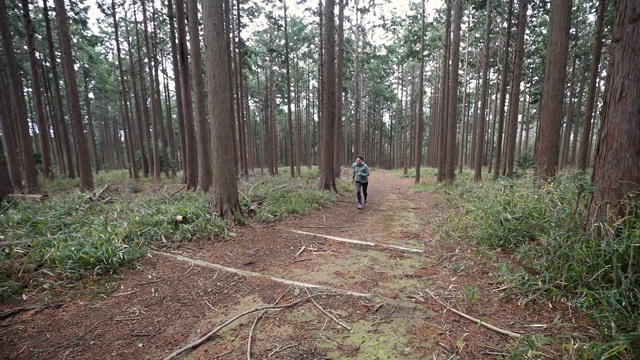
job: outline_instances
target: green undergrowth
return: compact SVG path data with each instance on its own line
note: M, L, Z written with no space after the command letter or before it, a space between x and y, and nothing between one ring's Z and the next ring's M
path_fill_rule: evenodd
M270 221L281 220L287 216L295 214L304 215L310 211L330 205L334 200L334 196L331 192L317 189L319 173L317 166L311 169L305 168L301 169L301 173L294 178L290 177L289 168L280 168L278 176L270 176L263 174L256 174L247 181L239 184L241 208L248 210L252 204L256 204L255 213L251 215L255 221ZM344 188L344 181L337 181L339 192Z
M126 171L102 172L95 177L96 189L109 185L108 190L102 194L102 201L92 201L77 189L77 180L57 180L43 184L42 188L49 196L41 202L15 201L0 217L0 242L16 242L22 244L0 247L0 300L6 300L34 286L31 279L45 277L57 281L78 279L84 276L97 276L111 273L122 266L134 263L144 255L148 246L187 241L197 238L217 238L227 232L227 223L209 212L209 195L201 191L185 191L176 179L164 179L158 184L149 179L130 180ZM305 214L314 209L331 204L335 197L331 192L317 190L318 170L303 169L301 176L291 179L286 171L274 177L257 174L239 183L241 208L246 216L250 204L258 203L253 221L268 221L282 219L290 214ZM0 209L7 207L12 199L5 199L0 205Z
M417 191L439 189L455 210L455 214L449 215L441 233L451 239L465 238L476 242L490 251L502 251L513 255L515 262L495 261L496 271L500 281L508 285L511 292L506 294L515 297L524 305L529 302L569 302L572 308L588 316L598 333L595 339L571 335L569 330L565 335L562 358L609 358L628 359L640 357L640 196L631 196L624 203L628 215L611 225L602 225L598 233L611 234L605 237L583 229L588 201L594 187L585 173L577 172L560 176L537 188L528 174L515 179L500 178L475 182L470 171L467 176L458 176L454 183L416 186ZM511 350L516 359L546 355L556 358L558 349L550 347L550 339L539 336L524 337Z

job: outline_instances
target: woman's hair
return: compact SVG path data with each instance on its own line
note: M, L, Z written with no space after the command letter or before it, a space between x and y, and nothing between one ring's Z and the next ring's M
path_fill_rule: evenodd
M355 159L360 159L360 160L364 161L363 156L359 155L355 157L357 158Z

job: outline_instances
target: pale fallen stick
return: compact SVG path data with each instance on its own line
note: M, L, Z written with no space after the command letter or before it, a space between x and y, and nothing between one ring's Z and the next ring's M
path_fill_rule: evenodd
M360 293L342 289L329 287L285 279L254 272L232 268L217 264L190 258L180 255L167 253L158 251L151 251L152 254L160 255L179 260L188 262L192 262L200 266L221 270L249 277L255 277L267 279L273 281L295 286L305 288L303 287L314 288L359 297L368 297L372 294Z
M264 315L267 311L268 310L264 310L255 318L250 330L248 337L247 352L247 360L251 360L251 354L250 356L253 331L257 323ZM278 303L286 293L291 287L290 285L278 298L278 299L271 305L276 306Z
M286 308L294 306L311 298L313 296L326 295L328 294L314 294L314 295L307 297L301 299L284 305L276 306L268 306L256 308L243 312L228 320L198 340L190 344L189 344L167 356L164 360L170 360L176 357L184 352L194 348L202 344L208 340L212 336L222 329L235 321L240 318L244 316L261 310L280 309Z
M457 310L453 308L449 305L439 299L432 293L428 289L426 291L431 297L442 305L449 310L457 314L462 317L467 319L479 325L481 325L491 330L499 333L505 335L515 338L520 338L522 334L520 334L506 330L501 329L492 325L470 316Z
M311 296L311 295L306 287L305 290L307 293L310 299L318 309L322 311L322 312L341 326L348 330L349 331L351 331L351 327L343 323L333 316L326 311L321 307L315 301Z
M306 246L302 246L302 247L295 255L296 257L305 250Z
M381 247L399 250L418 253L424 253L424 250L412 248L408 248L394 245L384 244L379 244L371 242L351 239L326 235L307 232L295 230L289 230L296 233L308 235L321 237L337 241L362 245L377 247Z

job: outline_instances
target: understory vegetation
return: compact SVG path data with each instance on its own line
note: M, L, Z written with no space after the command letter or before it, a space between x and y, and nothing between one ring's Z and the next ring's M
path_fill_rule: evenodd
M173 180L167 179L154 184L151 179L129 180L126 171L101 172L96 178L96 190L105 189L98 198L90 199L88 195L77 192L77 180L53 181L42 186L48 197L39 201L14 200L9 198L0 203L0 210L5 210L0 219L0 242L17 244L0 247L0 300L5 300L41 286L48 289L85 276L110 274L122 266L134 263L146 253L147 247L189 241L195 238L217 238L231 233L226 223L209 212L209 195L201 191L187 191ZM245 217L251 205L255 204L252 216L257 222L281 219L288 214L305 214L309 211L332 203L335 197L330 192L317 190L318 169L303 170L300 177L291 180L286 171L275 177L257 174L239 185L240 192L239 199Z
M588 317L599 335L595 338L572 333L569 326L561 350L550 347L551 339L540 337L523 337L512 351L517 358L539 357L544 354L554 358L608 358L631 359L640 356L640 201L637 193L627 198L623 204L628 215L611 224L603 224L593 230L584 230L588 200L594 188L587 174L580 172L565 174L547 182L542 187L535 187L531 177L524 173L513 179L503 178L474 182L472 172L464 172L458 176L455 183L446 185L431 183L420 183L413 188L417 191L440 190L456 208L455 215L449 216L444 232L445 237L453 239L464 237L481 245L493 261L500 281L509 287L504 295L517 298L522 305L533 301L542 303L565 302L574 311ZM496 255L501 252L511 254L515 262L500 261ZM562 326L570 320L558 317L557 324Z

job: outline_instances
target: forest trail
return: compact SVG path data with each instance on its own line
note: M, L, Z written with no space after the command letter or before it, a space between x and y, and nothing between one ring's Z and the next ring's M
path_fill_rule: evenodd
M226 321L248 310L266 306L288 304L315 293L314 303L307 300L287 308L266 312L252 329L258 312L243 317L220 330L201 345L178 356L187 359L247 359L247 343L251 337L251 359L448 359L455 357L466 359L495 358L514 339L477 325L444 308L429 292L461 311L503 329L523 333L532 331L531 324L551 324L556 313L545 306L525 308L510 299L499 300L503 288L490 274L494 267L478 257L472 245L447 243L436 237L438 222L450 210L436 192L410 192L413 179L395 177L390 171L378 170L372 172L368 203L363 210L357 210L354 193L341 194L335 205L304 216L291 216L283 221L250 224L236 228L223 240L210 241L202 240L153 249L136 269L123 270L118 277L79 283L78 288L48 300L41 296L25 299L24 304L54 303L59 306L25 311L2 321L0 359L161 359L181 348L196 341ZM342 238L366 243L345 242Z

